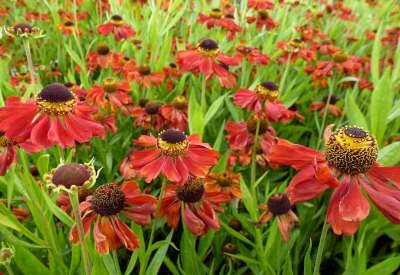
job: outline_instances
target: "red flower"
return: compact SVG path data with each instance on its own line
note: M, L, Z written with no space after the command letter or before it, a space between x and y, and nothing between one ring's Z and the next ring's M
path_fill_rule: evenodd
M337 101L336 97L332 95L328 101L328 97L324 97L321 101L316 101L311 103L309 107L309 111L314 112L319 111L321 116L323 116L325 111L325 109L331 114L336 117L340 117L342 114L342 109L339 107L335 105Z
M236 48L240 55L242 59L246 58L250 64L257 64L266 65L269 63L269 59L267 55L263 54L260 50L254 47L248 47L241 45L240 45L236 47Z
M250 8L266 10L267 9L272 10L274 8L274 4L271 2L267 0L249 0L248 3L248 7Z
M161 173L170 180L176 182L185 182L190 176L203 177L207 174L209 168L217 163L218 156L218 152L210 148L209 144L202 143L200 137L196 135L187 136L181 131L173 129L161 131L158 138L151 136L141 136L135 143L140 146L151 147L151 148L133 152L131 156L132 167L137 170L140 175L146 177L146 182L151 182Z
M76 25L75 27L75 23L69 20L67 22L66 20L63 24L59 24L58 27L59 31L60 30L63 35L70 35L74 33L75 33L78 35L82 34L82 32Z
M244 88L239 89L235 94L233 98L234 103L239 106L245 108L250 111L253 111L259 114L262 110L266 113L268 120L274 122L278 121L282 122L286 122L291 120L296 117L296 112L290 110L285 107L277 98L279 94L279 90L277 85L269 81L267 81L262 83L257 86L255 92Z
M106 45L102 44L97 47L96 51L89 52L87 58L87 64L89 71L94 71L98 68L113 68L119 63L121 59L121 55L120 54L111 52L110 48Z
M6 173L8 169L16 160L16 152L14 147L14 143L9 140L5 135L4 137L4 132L0 132L0 161L0 176L4 176Z
M214 40L206 39L200 42L196 49L177 52L177 60L176 62L181 70L185 72L201 73L209 80L215 73L223 86L229 88L236 85L236 80L232 73L230 73L226 66L230 65L235 66L240 64L240 56L230 57L220 52L218 45Z
M160 110L161 110L162 103L158 101L151 101L143 100L140 102L140 106L134 107L131 110L131 114L134 119L133 125L137 127L142 127L146 129L150 129L150 126L157 131L159 131L164 128L165 128L166 122L165 118L162 115Z
M229 195L219 192L205 192L203 179L195 178L190 178L184 185L178 184L167 184L164 196L163 194L159 215L166 217L168 225L174 228L177 227L180 219L181 211L181 207L183 207L183 221L194 236L206 235L209 229L220 230L220 224L215 211L222 212L223 210L219 205L229 200Z
M183 131L187 128L188 125L187 102L186 98L183 96L177 96L174 100L172 104L164 104L160 109L160 113L167 122L168 125L172 128L177 129Z
M101 254L108 254L109 252L117 249L123 245L129 250L133 250L139 247L139 240L133 231L120 218L121 214L137 224L143 225L151 223L151 214L155 213L157 201L155 197L146 194L142 194L134 181L123 183L120 187L116 184L108 184L102 185L95 190L92 196L89 196L86 201L80 203L80 210L82 218L83 227L85 236L89 232L91 225L95 222L93 233L96 250ZM76 226L71 229L70 235L70 239L72 243L76 244L80 242L77 231Z
M224 193L229 195L229 199L227 202L236 198L241 199L242 195L240 187L240 174L232 172L230 169L222 173L211 173L206 176L205 181L204 187L206 192L210 193L215 192L219 192Z
M125 76L128 80L132 80L145 87L148 88L152 86L159 86L163 81L165 76L164 72L152 72L149 66L147 65L137 65L131 62L130 62L125 65L123 71L124 69Z
M131 149L124 158L121 163L119 167L119 172L125 180L129 180L135 177L136 177L136 171L132 168L131 163L131 156L134 150L135 149Z
M228 122L225 127L225 129L227 132L226 138L228 142L231 149L235 151L246 152L250 151L255 141L255 136L256 130L257 120L260 119L260 130L259 128L260 141L259 145L262 152L263 156L268 156L271 146L275 143L276 135L275 130L269 126L268 121L262 118L252 117L246 122Z
M102 35L106 36L110 34L110 33L114 33L114 36L115 40L119 41L125 39L126 39L136 34L132 27L125 23L124 22L121 16L117 15L113 15L111 18L110 22L100 25L97 28L98 32Z
M244 150L234 149L229 150L228 161L228 165L232 167L233 166L237 164L244 165L242 166L246 166L250 163L251 159L251 156L252 152L251 147L247 147L249 148L245 148Z
M208 29L210 29L214 27L221 27L227 30L228 32L228 38L229 40L233 39L235 34L241 30L240 26L236 24L232 18L223 17L223 12L219 9L213 9L209 15L205 15L201 13L200 12L199 17L196 22L203 23L206 25Z
M302 40L298 39L293 39L287 43L282 41L278 42L277 47L279 49L284 50L283 54L277 58L277 61L281 63L286 63L289 59L293 63L300 58L308 62L315 60L316 56L316 49L315 49L311 47L307 47Z
M9 97L5 107L0 108L0 127L9 139L22 141L29 140L35 145L47 148L57 144L64 148L72 146L77 142L81 143L89 141L93 136L104 136L104 129L101 125L90 118L91 110L87 105L77 102L72 93L62 84L55 83L45 86L35 99L30 99L26 102L21 102L19 97Z
M329 188L334 189L328 208L327 220L336 234L352 235L357 231L359 222L366 218L369 212L368 201L361 192L362 186L372 201L391 222L400 224L400 176L400 167L382 167L376 162L377 154L376 140L361 128L345 126L332 134L327 130L325 135L327 140L325 153L301 145L293 144L285 140L280 139L270 150L269 161L276 164L291 166L298 171L297 175L292 179L287 189L288 196L293 204L309 200L317 196Z
M256 25L257 29L262 29L264 26L266 30L271 30L277 27L278 25L278 23L271 18L266 10L261 10L258 12L258 16L256 18L251 16L247 18L247 22L250 23L256 22Z
M276 193L270 197L266 203L261 205L260 207L263 211L258 221L258 226L269 221L274 217L278 218L277 219L278 227L281 235L284 240L287 241L290 239L290 232L294 225L299 224L299 220L295 213L291 209L291 203L288 197L285 193Z
M128 82L124 81L119 82L112 78L108 78L103 81L103 86L97 85L93 85L89 91L86 97L88 102L97 106L100 106L104 109L108 107L114 112L120 109L126 116L129 112L128 107L132 102L132 99L130 95L130 86Z

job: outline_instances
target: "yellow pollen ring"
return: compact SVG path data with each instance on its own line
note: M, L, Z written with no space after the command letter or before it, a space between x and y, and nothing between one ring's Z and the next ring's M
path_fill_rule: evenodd
M339 145L343 148L350 149L360 149L375 146L375 141L373 137L368 134L367 135L366 137L360 138L350 136L345 133L344 130L340 130L334 135L335 139Z
M123 25L123 20L117 20L111 19L110 23L111 22L114 26L119 26Z
M257 93L268 98L269 99L274 99L278 98L279 92L279 90L271 90L266 88L260 84L256 86L256 89Z
M5 135L1 135L3 136L0 136L0 146L2 147L6 147L13 144Z
M187 139L183 141L175 143L170 143L164 140L159 137L157 140L157 147L161 150L162 154L172 157L176 157L181 156L186 152L189 146L189 143Z
M201 54L205 56L214 57L216 56L220 53L220 49L219 48L215 49L211 49L211 50L204 48L199 45L198 47L197 45L197 51L201 53Z
M210 12L210 17L218 19L222 17L223 15L222 11L218 10L215 10Z
M115 80L111 78L108 78L103 81L104 88L106 91L107 92L111 93L115 91L116 91L117 87L117 83L116 80Z
M65 114L70 112L73 110L75 103L75 99L67 100L69 101L59 102L50 102L46 100L39 98L37 100L37 104L40 110L43 112L51 114L58 114L56 115Z

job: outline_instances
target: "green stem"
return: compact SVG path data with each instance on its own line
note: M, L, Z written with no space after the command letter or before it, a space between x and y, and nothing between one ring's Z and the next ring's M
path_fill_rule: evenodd
M258 118L256 128L255 139L252 150L251 169L251 183L250 181L251 186L252 196L256 195L255 191L256 173L256 155L259 138L260 122L260 121Z
M323 252L326 240L327 234L329 227L325 219L323 226L322 232L320 238L320 240L318 246L315 264L314 268L313 275L318 275L319 273L320 266L322 259Z
M204 76L202 79L201 97L201 110L204 115L206 112L206 103L207 105L206 100L206 79Z
M322 124L320 128L318 141L318 145L317 148L320 148L322 140L322 136L324 132L325 128L326 121L328 109L329 101L330 103L333 92L333 88L332 85L329 85L329 91L327 99L325 103L324 111L323 115Z
M27 39L23 39L23 44L26 56L28 68L30 75L31 80L33 84L36 84L36 76L34 70L33 64L30 47L29 40Z
M83 262L84 264L85 274L91 274L91 264L87 245L84 237L84 233L82 221L79 208L78 189L79 188L72 188L72 193L69 194L76 224L76 226L80 242L81 249Z
M156 223L157 222L153 221L152 227L149 240L147 247L144 263L141 266L139 275L140 274L141 275L145 273L149 259L150 255L149 256L149 251L151 248L154 238L155 231L156 227ZM158 199L156 208L156 212L155 216L157 217L160 209L161 207L162 198L165 190L166 181L164 180L163 179L162 184L160 191L160 194Z
M5 268L6 268L8 274L10 275L14 275L14 273L10 265L9 264L5 264Z

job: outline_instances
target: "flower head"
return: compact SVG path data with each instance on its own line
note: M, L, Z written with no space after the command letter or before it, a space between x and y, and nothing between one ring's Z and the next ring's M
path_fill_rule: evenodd
M191 176L204 177L207 173L209 168L217 163L218 156L218 152L210 148L209 144L202 143L200 138L196 135L187 136L184 132L174 129L168 129L160 132L157 138L150 136L141 136L134 144L151 148L135 151L131 154L132 167L137 170L140 175L145 177L147 182L152 181L161 173L170 180L176 182L185 182Z
M270 81L265 81L258 85L254 91L248 89L242 88L238 90L235 94L233 98L234 103L239 106L245 108L250 111L253 111L257 113L264 112L269 121L274 122L286 122L290 121L295 118L300 118L301 116L296 112L289 109L282 104L278 98L279 96L279 87L274 83Z
M129 112L129 106L132 102L132 99L130 95L130 86L128 82L124 81L119 81L113 78L106 78L101 85L93 85L91 89L87 92L87 100L91 105L100 106L104 109L109 110L116 112L120 109L126 116Z
M110 34L111 33L115 34L114 35L114 39L118 41L129 38L130 37L136 34L136 33L130 25L124 22L122 17L119 15L112 15L110 21L99 26L98 25L97 30L100 34L105 36Z
M287 193L291 202L296 203L309 200L317 196L329 188L334 189L328 208L327 220L336 234L352 235L357 231L359 223L369 215L369 206L368 201L361 191L361 187L365 190L371 200L389 220L395 223L400 223L400 199L395 195L399 192L400 180L399 175L400 167L383 167L376 162L377 156L377 146L375 138L363 129L355 126L344 126L332 134L329 127L326 133L326 150L323 152L300 145L294 144L282 139L272 146L268 158L271 163L290 166L299 171L291 181L287 189Z
M211 173L206 176L205 181L204 187L207 192L220 192L225 193L229 195L231 199L238 198L240 199L242 195L240 188L240 174L232 172L233 171L229 170L222 173Z
M282 238L286 241L288 241L290 237L290 232L294 225L299 224L299 220L295 213L291 209L291 203L288 197L285 193L276 193L271 196L267 201L267 203L260 206L263 211L258 221L258 225L269 221L274 217L276 217L278 223L278 227L280 231Z
M85 236L89 232L91 225L95 223L93 233L96 250L102 254L107 254L111 251L115 250L124 245L129 250L133 250L139 246L139 241L137 237L130 227L123 222L120 217L125 216L130 220L140 225L149 224L151 220L151 214L155 213L157 201L155 197L141 193L135 182L132 181L124 183L120 186L114 183L105 184L98 187L90 197L85 201L80 204L82 220ZM70 239L74 244L79 243L79 239L76 226L71 229L70 235Z
M158 86L162 83L163 83L165 76L164 72L153 72L148 64L137 65L137 64L133 62L129 62L123 67L125 77L130 80L132 80L139 84L139 85L143 85L144 87L148 88L152 86Z
M227 66L235 66L240 64L240 56L232 57L227 56L221 52L217 43L217 42L211 39L205 39L200 41L196 49L192 50L179 51L177 54L177 63L181 71L189 71L195 73L201 73L208 79L215 75L217 76L224 87L233 87L236 83L235 77L228 71Z
M206 192L204 186L204 179L196 178L190 178L183 185L177 184L168 184L166 187L166 191L162 199L159 215L166 217L168 225L174 228L178 227L181 211L181 207L183 207L183 221L191 232L196 236L200 236L206 234L209 229L219 230L220 226L219 221L216 215L215 211L222 212L220 204L229 200L230 196L227 194L219 192Z
M92 162L83 164L75 163L69 163L61 164L56 168L47 173L45 177L48 187L55 191L62 190L66 191L70 191L73 186L77 187L79 189L89 189L95 182L97 175Z
M39 37L43 34L40 28L33 26L28 23L18 23L10 27L5 28L5 32L9 35L15 37Z
M47 148L57 144L63 147L69 147L74 145L78 142L81 143L89 141L94 136L104 136L104 129L101 125L90 118L91 110L87 105L76 101L75 97L64 85L57 83L53 83L44 87L35 99L30 99L23 103L19 97L9 97L5 107L0 108L0 128L5 132L5 136L10 139L23 141L30 140L33 145L39 146Z

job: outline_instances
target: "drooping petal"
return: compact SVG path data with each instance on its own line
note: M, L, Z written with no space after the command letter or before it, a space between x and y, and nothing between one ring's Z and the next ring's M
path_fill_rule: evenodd
M315 176L315 171L313 166L309 165L301 169L292 179L286 191L290 201L294 204L312 199L314 198L326 190L328 186L320 182Z
M117 217L113 217L111 220L115 232L119 239L126 248L131 251L139 247L139 241L137 237L131 229Z
M193 235L198 236L199 236L203 235L207 233L207 227L204 223L199 217L194 214L188 205L185 205L184 216L183 218L185 223L190 231L191 231Z
M361 221L367 217L369 213L369 206L368 202L363 195L357 182L353 180L354 181L346 181L342 182L342 185L347 185L341 188L347 188L343 195L340 199L339 206L339 212L341 215L343 220L348 221L353 221L357 222Z
M301 145L295 144L283 139L278 139L277 143L276 143L271 147L268 159L270 163L281 165L287 165L292 167L297 170L309 165L313 163L315 160L320 161L324 161L325 159L322 153L317 150Z
M400 224L400 201L394 197L384 192L380 192L375 189L367 183L364 179L360 178L360 181L362 185L375 205L377 206L384 216L388 218L391 222L396 224Z
M343 220L341 213L339 211L339 205L342 198L346 192L348 188L345 184L341 184L338 188L335 189L333 193L328 206L327 217L327 221L332 227L333 232L338 235L353 235L358 229L358 222L350 221Z

